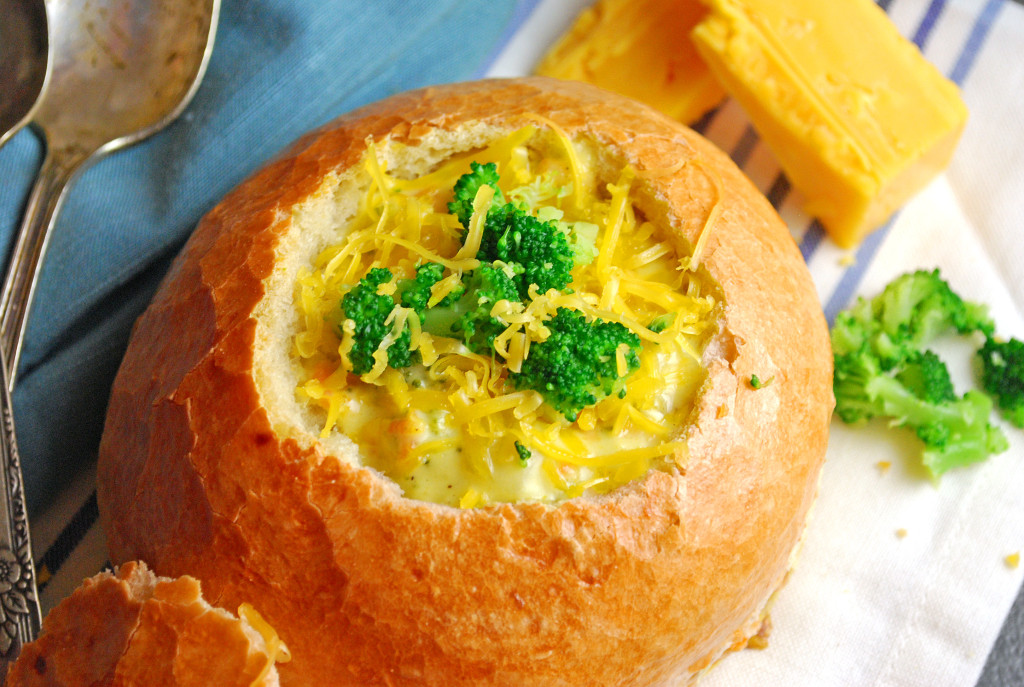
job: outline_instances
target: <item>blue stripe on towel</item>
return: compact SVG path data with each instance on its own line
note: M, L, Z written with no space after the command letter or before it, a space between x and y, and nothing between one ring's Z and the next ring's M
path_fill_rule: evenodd
M731 154L732 159L738 167L743 168L748 160L750 155L758 142L759 138L756 131L753 127L748 125L740 139Z
M963 84L981 49L1004 3L1004 0L988 0L978 17L974 26L957 61L950 72L949 78L958 84Z
M913 42L923 51L926 44L942 12L946 5L947 0L932 0L919 26L912 39Z
M766 194L766 196L772 206L778 211L788 195L791 188L790 182L784 174L780 173L776 177Z
M870 264L891 227L896 221L898 212L882 227L867 236L857 250L855 263L844 272L831 296L824 307L826 319L830 326L834 323L835 318L839 311L843 309L853 296Z
M824 227L817 219L813 219L804 233L799 243L799 249L806 263L824 239L826 235Z
M41 579L39 585L39 592L44 589L52 575L56 573L82 540L98 519L97 493L93 491L79 509L71 518L53 543L47 550L38 562L37 569L41 571L45 569L51 574L49 579Z

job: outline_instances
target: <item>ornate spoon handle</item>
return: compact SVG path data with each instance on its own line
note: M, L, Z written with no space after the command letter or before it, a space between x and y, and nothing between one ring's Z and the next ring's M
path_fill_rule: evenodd
M23 221L17 236L0 296L0 344L6 357L7 389L13 390L21 350L40 269L59 210L71 182L90 157L92 151L76 146L62 146L48 147L44 161L31 192Z
M0 347L0 423L2 427L0 445L2 484L0 491L0 585L0 684L4 683L8 665L16 659L23 645L35 639L40 629L41 618L30 539L19 454L16 443L11 403L7 380L7 367Z

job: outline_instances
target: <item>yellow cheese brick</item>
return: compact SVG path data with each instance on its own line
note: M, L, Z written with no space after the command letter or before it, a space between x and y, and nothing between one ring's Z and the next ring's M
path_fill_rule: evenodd
M917 48L901 36L883 11L870 0L706 0L710 13L691 33L699 52L726 90L738 100L794 185L806 197L806 212L819 218L837 245L851 248L888 219L890 215L947 166L968 116L957 87L926 61Z
M538 74L587 82L640 100L682 122L693 122L724 99L725 93L699 57L689 38L689 33L708 12L698 0L600 0L579 15L574 24L550 51L535 70Z

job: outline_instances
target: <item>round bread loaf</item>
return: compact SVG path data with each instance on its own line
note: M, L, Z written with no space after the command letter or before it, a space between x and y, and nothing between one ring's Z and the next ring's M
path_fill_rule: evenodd
M160 575L195 575L215 604L231 607L247 600L280 632L294 659L280 668L283 685L670 685L695 679L727 650L742 647L765 626L767 605L789 572L817 487L833 404L829 336L812 282L795 243L770 205L725 155L696 133L640 104L581 84L531 78L448 85L401 94L350 113L302 139L227 196L200 224L135 329L112 393L99 459L99 504L113 560L145 559ZM302 270L350 222L369 177L364 163L370 147L391 173L426 174L451 157L475 150L526 125L570 139L602 189L627 166L636 171L634 205L716 295L712 326L700 356L702 377L689 411L671 432L687 450L610 491L550 500L529 499L461 508L407 497L396 481L361 462L358 441L323 429L323 418L297 401L295 282Z
M199 583L193 578L166 579L156 577L145 565L130 561L113 574L104 572L88 579L46 616L40 638L24 646L16 662L9 669L6 682L7 687L100 687L108 685L153 685L245 687L276 687L280 684L274 662L286 652L275 633L251 609L241 608L241 619L208 604L201 596Z

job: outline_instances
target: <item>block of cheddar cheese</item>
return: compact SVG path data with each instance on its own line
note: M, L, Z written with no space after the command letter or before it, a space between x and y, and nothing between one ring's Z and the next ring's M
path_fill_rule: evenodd
M699 0L599 0L579 15L573 25L552 48L536 68L537 74L586 82L637 99L684 123L693 122L724 99L725 92L701 60L689 38L690 32L708 12Z
M806 212L819 218L836 244L852 248L947 166L968 116L957 87L924 58L916 46L902 37L883 11L870 0L705 0L710 12L691 34L697 49L717 78L741 105L795 187L804 195Z

